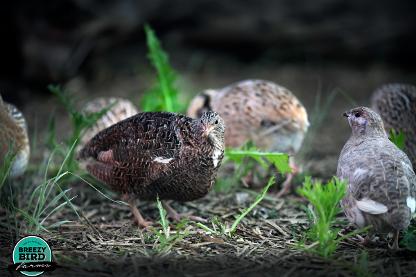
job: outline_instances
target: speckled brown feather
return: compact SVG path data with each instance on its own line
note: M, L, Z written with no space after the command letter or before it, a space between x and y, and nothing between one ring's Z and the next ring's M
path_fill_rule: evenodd
M141 113L120 122L100 132L88 142L79 154L79 158L87 162L87 170L98 179L108 184L113 189L123 194L130 195L145 200L154 200L158 194L160 199L169 199L183 201L188 201L202 197L209 191L213 184L220 162L213 164L213 157L215 147L202 136L203 130L198 121L178 114L159 112ZM223 155L223 146L218 160L221 161Z
M101 97L92 100L86 103L82 111L87 114L99 112L104 109L109 108L109 110L91 127L87 129L81 137L78 150L82 148L89 140L99 132L109 127L114 124L132 116L138 113L138 110L132 102L126 99L121 98L117 97Z
M0 94L0 163L3 163L2 158L10 151L9 147L13 147L14 152L16 156L15 157L11 168L10 175L12 177L17 177L23 174L27 166L29 158L30 152L29 138L28 137L26 122L21 112L14 106L3 101Z
M207 110L213 110L219 113L228 126L225 135L226 146L233 147L238 147L250 140L257 146L264 150L296 153L300 147L309 124L306 111L304 107L296 97L287 89L269 81L259 80L247 80L233 84L222 89L214 90L208 90L197 96L190 105L188 111L188 115L195 118L203 112Z
M379 232L388 232L406 229L410 222L412 212L409 206L409 201L416 198L416 177L409 160L405 153L396 147L388 138L383 128L383 124L380 117L374 112L367 108L354 108L349 114L349 120L353 130L353 134L342 149L338 163L337 176L348 181L348 189L346 197L342 201L342 205L349 220L361 227L372 225ZM379 209L379 212L366 212L359 208L358 201L364 200L368 199L375 202L373 206L375 210ZM360 112L358 118L353 114Z
M388 84L381 87L374 92L371 101L372 108L378 113L379 113L384 122L386 130L394 129L397 131L402 130L405 135L405 148L404 150L412 162L413 168L416 169L416 87L411 85L403 84Z

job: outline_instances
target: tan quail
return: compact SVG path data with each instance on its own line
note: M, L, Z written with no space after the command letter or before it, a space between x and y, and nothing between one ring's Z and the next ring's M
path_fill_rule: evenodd
M343 148L338 161L337 176L348 182L348 189L345 197L341 203L347 218L353 223L360 227L372 225L374 232L385 233L393 232L395 236L393 247L398 249L398 238L400 230L405 230L409 226L412 215L416 208L416 177L409 159L405 153L389 140L385 131L381 117L371 109L364 107L357 107L345 113L352 130L351 136Z
M292 155L296 154L299 150L301 146L309 125L307 113L305 108L295 95L287 89L270 81L260 80L245 80L230 85L220 89L212 89L202 92L193 99L187 111L188 115L194 118L198 117L202 113L209 110L217 111L224 120L227 126L225 134L225 143L227 147L238 147L243 145L248 141L252 141L256 146L265 151L274 151L288 153ZM288 191L293 174L289 174L278 196L282 195ZM291 158L292 170L293 173L296 168Z
M179 114L164 112L145 112L126 119L100 132L91 139L79 153L79 159L85 164L88 171L92 176L105 183L112 189L122 194L124 199L128 201L138 225L144 227L150 224L142 216L134 203L134 199L147 200L155 200L157 196L162 200L171 217L177 220L180 216L163 200L191 201L202 197L209 192L215 181L216 174L223 158L224 146L224 123L221 117L215 112L207 112L202 114L200 118L194 119Z
M0 161L2 164L7 153L11 153L14 157L9 174L10 177L18 177L24 174L28 164L30 153L30 148L26 121L22 113L13 105L3 101L0 94Z
M408 84L388 84L379 88L373 93L371 101L372 108L380 115L385 125L385 128L388 133L392 129L399 131L403 131L405 135L405 152L409 157L414 168L416 168L416 87Z
M138 110L134 104L129 100L117 97L100 97L90 101L85 104L82 111L86 114L96 113L101 111L107 108L108 110L94 125L86 130L81 137L79 146L81 147L84 145L94 136L99 132L107 128L116 123L134 115L138 113Z

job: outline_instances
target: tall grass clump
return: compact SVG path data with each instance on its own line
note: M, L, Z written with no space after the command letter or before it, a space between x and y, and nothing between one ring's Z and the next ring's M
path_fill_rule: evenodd
M8 149L8 150L4 156L1 161L2 162L0 166L0 192L6 182L6 181L10 174L14 159L15 159L15 154L13 145L11 144Z
M179 101L179 91L177 85L176 86L177 75L169 62L168 54L163 50L159 41L155 33L147 24L144 29L145 31L148 50L148 57L153 67L155 68L157 76L157 80L151 89L146 92L145 93L142 99L141 106L144 111L157 111L178 112L182 112L185 110L185 106Z
M49 121L47 144L50 149L57 151L57 155L61 157L61 159L65 157L66 162L63 165L64 171L73 172L77 172L78 168L78 164L75 158L75 150L80 138L83 134L84 131L94 125L98 119L99 119L113 107L116 103L116 102L102 109L101 111L92 113L84 113L77 110L74 95L63 89L57 85L49 85L48 88L51 93L56 96L67 112L68 113L72 128L71 133L67 139L65 139L63 144L57 142L55 123L53 119Z
M306 246L305 249L318 254L323 257L328 258L335 252L340 242L345 237L338 238L339 228L335 228L336 216L341 210L339 203L346 193L347 184L343 181L341 181L335 177L325 185L318 181L313 183L310 177L306 177L302 188L298 188L298 193L307 199L311 205L310 212L312 216L312 222L309 230L307 234L307 239L313 243L309 246Z

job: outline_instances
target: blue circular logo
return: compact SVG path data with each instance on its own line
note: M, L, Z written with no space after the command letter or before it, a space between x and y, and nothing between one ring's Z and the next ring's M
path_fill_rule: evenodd
M52 260L52 253L51 249L45 240L39 237L35 236L27 236L19 241L15 246L13 252L13 262L16 266L16 270L27 276L37 276L43 273L42 269L48 266L48 265Z

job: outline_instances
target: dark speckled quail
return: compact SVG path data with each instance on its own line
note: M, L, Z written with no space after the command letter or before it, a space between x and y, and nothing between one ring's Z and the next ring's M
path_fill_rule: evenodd
M22 114L14 105L5 102L4 103L0 94L0 164L2 164L5 155L10 151L9 147L13 147L15 156L9 173L10 177L20 177L25 171L29 160L30 152L30 148L28 135L26 121Z
M337 176L348 182L347 194L341 203L345 213L349 220L360 227L372 225L375 232L384 233L393 232L395 236L393 247L398 249L398 238L400 230L405 230L409 226L412 215L416 209L416 177L408 156L389 140L385 131L381 117L371 109L364 107L357 107L343 114L347 117L353 133L341 151L338 163Z
M296 96L289 90L270 81L252 79L254 80L246 80L235 83L220 89L214 89L206 90L193 99L188 109L188 115L195 118L199 116L203 111L212 110L218 112L220 116L224 118L227 128L225 135L225 143L227 147L240 147L248 141L252 141L256 146L265 151L274 151L288 153L292 155L296 154L299 150L301 146L309 125L307 113L305 108ZM288 191L293 174L289 174L286 181L283 185L283 189L278 193L278 197L284 194ZM290 160L292 167L294 173L297 170L292 157Z
M402 130L405 135L405 148L404 150L409 157L415 170L416 166L416 87L408 84L388 84L381 87L374 92L371 101L372 108L378 113L379 113L384 122L387 133L393 128L397 131Z
M139 226L145 227L150 223L145 221L134 204L134 199L147 200L155 200L157 196L162 200L191 201L202 197L208 193L212 187L224 153L224 123L221 117L215 112L207 112L202 114L200 118L194 119L179 114L163 112L147 112L138 114L120 122L100 132L89 141L79 153L79 159L84 162L89 173L99 180L109 185L111 189L121 193L129 203ZM165 206L172 217L178 219L179 215L164 201Z

